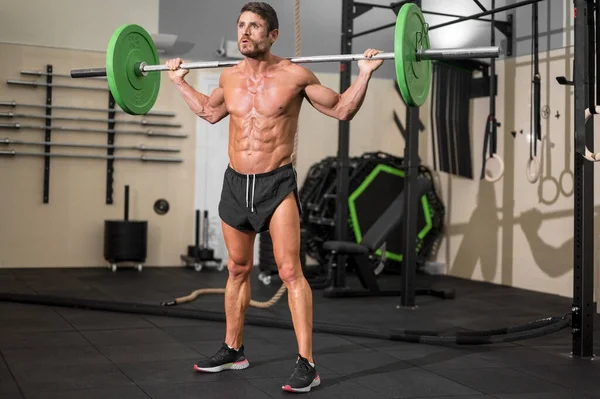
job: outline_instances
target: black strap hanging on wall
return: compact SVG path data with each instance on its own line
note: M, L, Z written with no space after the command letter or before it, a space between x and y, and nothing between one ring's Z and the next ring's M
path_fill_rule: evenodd
M470 112L470 100L472 96L472 69L460 63L435 62L433 72L432 117L432 136L433 146L439 161L439 170L462 177L473 178L469 124Z
M435 66L436 70L436 84L437 90L436 113L436 119L438 142L438 150L440 165L440 170L447 172L449 171L448 150L447 117L447 110L448 98L447 100L448 86L444 83L448 82L447 77L447 69L442 67L442 64L436 62Z
M541 79L539 69L539 43L538 20L538 3L532 4L532 43L531 52L532 56L531 79L530 106L530 120L529 143L529 159L527 163L526 175L529 183L536 183L540 177L541 171L541 165L537 156L537 149L538 141L541 141L541 85Z
M533 34L532 41L532 56L533 60L532 65L532 87L531 118L531 140L530 144L531 148L530 152L530 156L537 156L537 141L541 140L540 102L541 96L540 90L541 88L541 80L539 68L539 41L538 18L538 3L534 3L532 6L532 30Z
M471 146L470 123L470 108L469 106L472 93L472 71L461 71L460 77L461 76L458 94L459 111L458 120L459 131L458 142L458 151L459 175L469 178L473 178L472 156Z
M458 159L456 140L458 133L456 125L458 110L458 100L457 96L458 84L457 80L459 75L457 70L453 68L448 68L448 74L449 78L447 82L449 85L447 109L448 109L447 117L448 135L448 156L450 161L449 172L458 176L458 172L457 157Z
M432 80L433 84L431 88L431 100L430 121L431 139L432 143L431 148L432 148L433 168L434 172L438 170L437 165L437 150L435 132L437 129L435 125L435 113L437 109L436 104L437 99L436 94L437 83L436 82L437 69L432 67Z
M484 131L484 140L482 160L482 167L480 175L480 180L485 179L491 181L496 181L501 177L503 171L494 177L487 178L485 173L488 160L494 158L499 159L497 152L497 128L499 125L496 118L496 96L497 90L496 67L495 58L491 58L490 62L489 93L490 98L489 107L489 112ZM495 14L491 14L491 46L495 46ZM492 0L490 8L495 9L495 0ZM503 169L503 163L501 162L502 167Z

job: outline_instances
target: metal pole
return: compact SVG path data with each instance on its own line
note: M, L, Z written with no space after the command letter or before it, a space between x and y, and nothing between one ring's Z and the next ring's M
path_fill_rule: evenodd
M143 145L133 146L124 146L100 144L90 144L72 143L50 142L46 141L42 142L16 140L5 138L0 140L0 145L15 145L47 146L80 148L92 148L103 149L112 148L118 150L133 150L159 152L180 152L181 149L169 147L155 147Z
M183 162L183 159L179 158L161 157L153 157L143 156L139 157L127 156L113 156L103 155L81 154L74 154L52 153L47 154L35 152L19 152L12 150L0 150L0 156L28 156L43 157L72 158L100 159L105 160L107 159L120 160L141 161L146 162L161 162L176 163Z
M336 227L336 239L340 241L348 241L348 217L349 211L348 207L349 185L349 145L350 125L350 121L339 121L338 126L337 180L335 221ZM341 45L341 53L346 54L352 52L353 15L354 5L354 0L342 0ZM336 274L334 278L334 285L336 289L341 290L347 289L346 280L347 256L338 254L336 257ZM349 62L340 63L340 94L348 89L351 84L351 76L352 64Z
M124 204L124 220L127 221L129 220L129 185L125 185Z
M535 3L544 0L526 0L514 4L505 6L495 9L489 10L485 12L463 17L456 20L450 21L440 24L429 27L429 31L461 22L468 20L476 19L485 16L513 9Z
M43 199L43 201L46 205L49 201L50 179L50 157L45 157L44 162ZM52 105L53 91L52 83L53 83L53 65L47 65L46 85L46 105ZM51 141L52 127L52 108L46 108L45 113L46 114L45 121L45 141L49 142ZM51 146L45 146L44 150L46 154L49 154L51 150Z
M376 32L382 30L392 27L395 27L396 23L397 22L393 22L393 23L386 24L378 27L359 32L359 33L354 34L351 36L353 39L361 36Z
M161 132L155 132L151 130L145 131L115 130L102 129L84 128L75 128L56 126L52 126L50 130L55 131L82 132L87 133L113 133L121 135L141 135L151 137L153 137L187 138L186 134L169 133ZM46 130L46 126L27 125L16 123L0 123L0 128L10 129L41 130Z
M403 239L403 251L402 272L401 279L402 283L401 294L401 306L406 307L415 307L415 289L416 257L417 220L418 209L418 184L419 162L418 156L419 136L419 108L411 107L407 107L406 115L407 121L404 167L405 173L405 184L403 190L405 198L404 208Z
M533 39L534 70L533 82L534 92L533 114L534 118L534 140L542 140L541 133L541 78L539 68L539 34L538 11L538 4L534 3L532 6Z
M50 105L38 104L34 104L20 103L12 100L10 101L0 101L0 106L5 106L14 108L19 107L44 108L81 111L100 112L106 113L109 112L109 109L101 108L92 108L72 106ZM152 116L169 117L173 117L176 115L175 113L159 111L151 111L143 115ZM126 113L122 110L115 110L115 112L120 113Z
M373 4L361 2L354 2L354 5L357 6L362 6L376 8L392 9L393 8L391 5L387 5Z
M91 118L78 117L58 116L47 116L43 115L27 114L8 112L0 112L0 117L11 118L16 117L34 119L46 119L71 121L96 122L110 123L111 122L123 124L131 124L147 126L174 127L181 127L181 124L175 124L159 122L152 122L144 119L139 121L133 120L119 120L113 119Z
M405 138L404 159L405 182L403 192L405 199L404 207L403 240L403 249L402 272L401 280L402 284L401 293L401 306L406 307L413 307L416 305L415 296L415 288L417 232L417 217L419 206L418 190L419 161L419 119L420 109L417 107L407 107L406 112L406 125L407 125ZM422 2L418 0L415 3L420 7Z
M593 135L594 125L592 117L586 124L585 117L585 111L588 106L593 108L595 104L587 104L589 77L587 58L594 54L593 39L588 37L586 24L587 14L593 12L593 3L585 0L574 0L575 14L574 72L573 70L575 107L574 112L574 137L576 151L574 155L574 221L573 252L574 260L573 283L572 330L572 356L589 358L593 356L594 312L593 302L594 272L594 164L586 160L582 155L586 146L593 149Z
M460 15L452 14L437 12L422 10L423 15L424 14L427 14L439 16L451 17L456 18L461 18L465 16ZM487 22L492 22L492 20L490 19L478 18L474 18L474 19Z
M496 78L496 68L495 59L492 57L490 67L490 88L489 86L490 94L490 119L488 122L488 126L490 133L490 156L495 155L497 148L497 123L495 115L496 109L496 89L497 85ZM495 14L492 14L491 21L491 46L495 45ZM491 6L493 10L495 7L495 0L491 0Z

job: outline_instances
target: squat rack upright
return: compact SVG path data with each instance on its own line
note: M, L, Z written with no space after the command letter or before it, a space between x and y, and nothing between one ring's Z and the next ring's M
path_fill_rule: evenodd
M591 104L600 104L600 85L597 86L597 97L594 101L594 72L591 54L596 54L596 66L600 75L600 53L594 45L600 46L600 30L594 27L600 20L600 5L593 0L573 0L575 11L574 75L575 97L575 116L574 121L575 137L574 178L574 252L572 323L572 356L589 358L593 356L594 279L594 225L593 164L581 156L584 146L593 147L593 120L585 122L585 110L589 108L595 114L595 107ZM340 121L338 128L337 179L336 213L335 217L336 240L348 241L348 231L349 137L350 126L348 121ZM406 203L405 216L414 215L418 204L415 188L418 170L418 139L419 109L408 106L405 153L405 181ZM406 0L394 3L389 6L363 3L352 0L342 0L341 54L352 53L352 39L370 33L394 26L393 23L358 33L353 32L353 19L374 7L391 9L397 11L404 3L414 3L421 7L421 0ZM489 21L507 37L506 56L513 56L513 44L514 20L510 15L506 22L495 19L483 19L483 17L537 3L543 0L526 0L502 7L486 10L478 0L473 0L483 11L469 16L462 16L423 11L424 14L441 15L457 19L429 27L429 31L468 20ZM415 306L414 273L416 269L415 242L408 238L416 235L416 218L406 217L404 223L404 253L402 265L402 289L401 306ZM351 84L351 62L340 63L340 92L345 91ZM339 284L345 284L346 255L336 254L336 279ZM495 91L490 91L490 108L495 109ZM594 44L594 31L596 39Z

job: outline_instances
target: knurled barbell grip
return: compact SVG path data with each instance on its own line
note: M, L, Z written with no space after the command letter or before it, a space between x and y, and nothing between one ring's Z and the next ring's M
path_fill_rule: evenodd
M101 77L106 77L107 75L106 68L84 68L80 69L74 69L70 71L70 76L73 78L78 78Z

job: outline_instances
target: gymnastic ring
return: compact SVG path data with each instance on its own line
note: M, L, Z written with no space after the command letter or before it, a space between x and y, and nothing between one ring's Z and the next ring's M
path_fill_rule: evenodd
M539 184L538 189L539 202L548 205L554 204L558 199L560 195L561 191L560 187L559 182L556 178L549 176L551 177L542 177ZM550 181L555 188L555 193L551 200L545 200L543 196L543 192L544 192L543 188L546 182Z
M568 170L563 170L560 175L559 178L559 188L561 192L564 196L568 197L572 195L574 191L574 176L572 171ZM572 187L570 191L568 192L564 190L564 177L566 176L570 176L572 183Z
M486 161L486 171L487 173L487 168L488 162L491 158L496 159L500 167L500 170L497 176L491 176L490 174L486 173L485 174L485 180L489 182L495 182L499 180L503 175L505 166L502 158L496 154L492 154Z
M539 162L536 157L530 157L530 158L527 163L526 172L526 176L529 182L531 183L535 183L538 181L540 174L541 170L540 167ZM532 164L535 164L535 174L531 173L532 168Z

